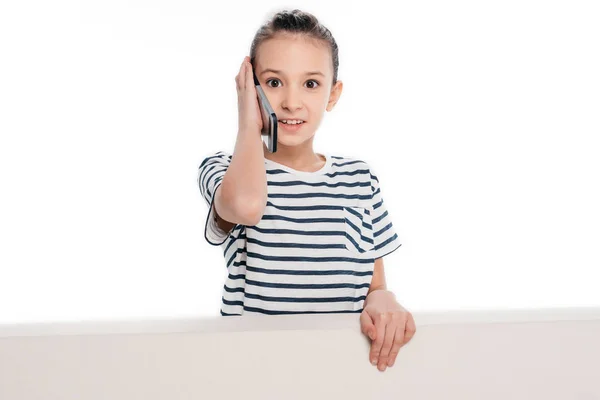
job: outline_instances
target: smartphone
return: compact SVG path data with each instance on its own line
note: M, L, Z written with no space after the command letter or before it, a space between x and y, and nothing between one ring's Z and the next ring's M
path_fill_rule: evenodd
M261 136L269 152L274 153L277 149L277 134L278 122L277 117L268 100L253 70L253 76L259 104L262 118L263 128L261 132Z

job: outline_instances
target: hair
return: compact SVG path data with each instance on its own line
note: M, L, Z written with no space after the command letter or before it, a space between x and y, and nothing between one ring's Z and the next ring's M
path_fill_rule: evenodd
M250 53L250 61L254 68L258 47L266 40L274 38L279 34L286 34L301 35L307 39L322 43L328 44L331 50L333 69L333 86L337 82L338 68L339 64L338 47L336 42L330 30L323 26L313 14L296 9L291 11L285 10L278 12L274 15L263 25L258 30L252 42Z

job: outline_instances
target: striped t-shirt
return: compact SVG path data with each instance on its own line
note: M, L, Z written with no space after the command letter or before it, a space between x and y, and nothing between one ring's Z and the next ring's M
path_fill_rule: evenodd
M235 225L230 232L223 232L217 225L212 207L215 192L221 183L232 158L231 154L220 151L206 157L200 165L197 178L200 191L209 208L204 230L206 240L211 244L222 248L227 272L222 298L221 315L241 315L246 314L361 313L372 278L375 261L399 248L401 244L384 203L376 174L365 161L326 154L326 164L316 172L298 171L265 158L268 189L268 199L262 219L256 226Z

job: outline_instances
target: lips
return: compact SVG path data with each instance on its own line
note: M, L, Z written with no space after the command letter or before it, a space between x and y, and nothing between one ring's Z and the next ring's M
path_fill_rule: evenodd
M281 128L282 129L288 132L295 132L302 128L302 126L306 124L306 122L305 122L298 124L286 124L280 121L279 120L278 124Z

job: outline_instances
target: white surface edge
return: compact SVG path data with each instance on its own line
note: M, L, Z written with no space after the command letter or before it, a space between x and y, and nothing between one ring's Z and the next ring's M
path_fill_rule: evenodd
M223 316L214 317L113 320L101 320L12 324L0 324L0 337L62 335L134 334L163 333L203 333L226 332L292 330L359 329L359 313L355 314L302 314L270 316L265 315ZM513 323L596 320L600 320L600 308L594 307L572 308L485 310L454 310L431 312L419 312L411 313L417 326L472 323L477 324L502 323Z

